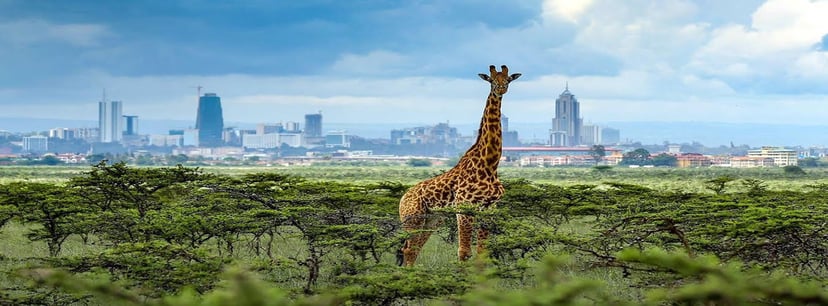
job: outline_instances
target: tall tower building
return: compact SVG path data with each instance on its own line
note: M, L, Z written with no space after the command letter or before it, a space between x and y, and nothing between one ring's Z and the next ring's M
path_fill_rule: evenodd
M138 135L138 116L134 115L124 115L125 128L123 134L124 135L132 136L137 135Z
M216 147L222 145L222 133L224 128L223 121L223 116L220 97L213 93L206 93L199 98L199 103L197 113L196 129L198 130L198 146L207 147Z
M304 131L305 137L311 137L313 138L318 137L322 137L322 116L321 112L316 114L305 114L305 129Z
M122 101L106 101L105 95L103 101L99 102L99 128L100 142L109 143L116 142L120 142L122 138L123 127L122 114Z
M580 145L582 124L583 120L580 116L580 108L579 103L575 97L568 89L568 83L565 89L556 101L555 116L553 120L553 127L550 131L550 141L552 146L575 146Z

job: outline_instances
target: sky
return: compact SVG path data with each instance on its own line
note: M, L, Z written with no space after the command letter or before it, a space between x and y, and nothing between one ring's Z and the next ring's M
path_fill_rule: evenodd
M303 114L321 111L326 122L363 123L478 123L490 86L476 76L491 65L505 65L524 76L512 83L502 108L512 122L551 122L554 115L554 101L566 86L579 99L585 123L626 121L824 124L828 109L828 0L694 0L501 0L406 0L205 1L185 0L151 1L48 1L0 0L0 117L21 117L95 120L104 88L108 99L124 101L124 113L147 119L195 120L197 85L222 97L225 121L243 122L303 121Z

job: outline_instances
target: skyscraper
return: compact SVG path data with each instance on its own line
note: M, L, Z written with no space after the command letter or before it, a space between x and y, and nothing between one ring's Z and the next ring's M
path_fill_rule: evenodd
M134 135L138 135L138 116L134 115L125 115L123 116L125 123L125 129L123 133L123 135L134 136Z
M221 146L223 142L222 137L222 133L224 128L223 123L223 117L220 98L214 93L206 93L199 98L199 103L197 113L196 129L198 130L198 146L207 147L214 147Z
M305 137L322 137L322 116L321 112L316 114L305 114L305 129L304 131Z
M116 142L120 142L122 138L123 127L122 114L122 101L107 101L104 97L104 101L99 102L99 128L100 142L109 143Z
M555 116L553 120L553 127L550 131L550 140L552 146L575 146L580 145L582 124L583 119L580 116L580 108L579 103L575 97L568 89L568 83L565 89L556 101Z

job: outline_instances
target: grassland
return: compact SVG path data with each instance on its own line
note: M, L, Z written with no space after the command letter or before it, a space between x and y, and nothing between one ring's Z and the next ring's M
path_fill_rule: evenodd
M499 171L501 179L525 179L536 183L566 186L582 184L599 184L603 182L621 182L644 186L659 190L682 190L690 192L699 192L705 190L705 181L724 176L728 176L737 179L751 178L764 181L770 190L788 190L797 191L808 185L828 184L828 168L805 168L805 175L786 175L781 168L772 167L745 169L719 168L630 168L616 167L606 171L600 171L586 167L563 167L541 168L501 167ZM418 167L396 166L365 167L353 166L298 166L288 167L274 166L272 167L201 167L204 172L235 176L251 173L276 173L300 176L310 180L361 183L388 181L410 185L448 170L448 167ZM89 170L89 166L0 166L0 184L15 181L22 181L60 183Z

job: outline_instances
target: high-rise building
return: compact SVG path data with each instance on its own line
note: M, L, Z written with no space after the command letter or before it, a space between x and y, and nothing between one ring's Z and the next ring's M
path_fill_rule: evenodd
M75 128L72 129L75 138L83 139L88 142L100 141L100 128Z
M588 145L597 145L602 144L602 132L601 134L602 128L597 125L582 125L582 139L581 144Z
M300 123L298 122L289 121L285 123L283 127L283 131L293 133L300 133Z
M220 97L213 93L206 93L199 98L199 103L197 113L196 129L198 130L198 146L207 147L217 147L222 145L222 135L224 127L223 122L223 116Z
M30 153L44 153L48 151L48 138L44 136L40 135L36 135L32 136L27 136L22 138L23 151Z
M125 129L124 130L123 135L127 136L131 136L138 135L138 116L134 115L124 115L123 117L125 125Z
M305 137L322 137L322 116L321 112L316 114L305 114L305 129L304 131Z
M54 128L49 130L49 138L68 139L74 139L75 135L74 130L66 128L58 127L60 128Z
M270 124L262 123L258 124L256 130L255 134L260 135L267 134L278 133L284 130L284 129L281 122L280 123L274 124Z
M516 131L511 131L509 128L509 118L503 114L501 115L502 135L502 140L503 138L502 146L510 147L519 146L521 145L519 141L518 132Z
M573 94L570 93L567 85L565 90L561 93L559 97L556 101L555 116L553 120L553 127L550 131L551 146L575 146L580 145L582 124L583 119L580 116L580 108L579 103Z
M99 102L99 128L100 142L109 143L120 142L122 138L123 127L122 114L122 101L107 101L103 101Z

